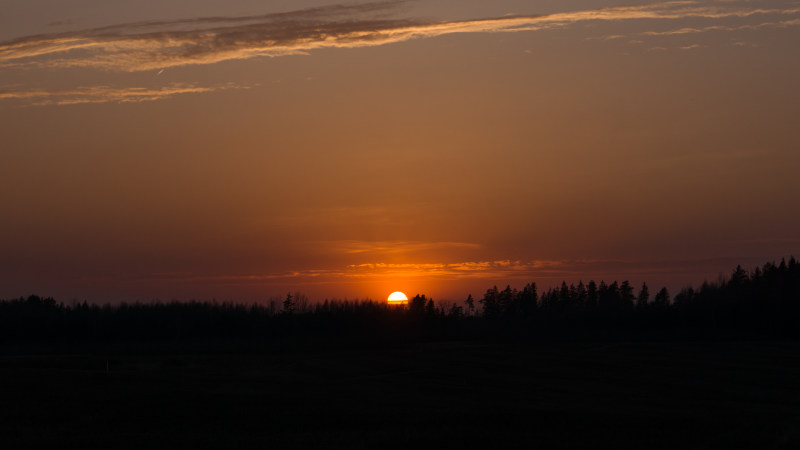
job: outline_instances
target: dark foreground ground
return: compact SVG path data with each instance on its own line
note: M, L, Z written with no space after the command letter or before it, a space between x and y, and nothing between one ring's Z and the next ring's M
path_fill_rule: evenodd
M792 342L698 343L542 344L521 347L472 343L410 344L389 348L263 351L174 354L106 350L72 354L30 356L15 349L0 354L0 447L8 449L65 447L142 449L159 448L340 448L344 449L429 448L543 448L683 449L702 448L800 448L800 344Z

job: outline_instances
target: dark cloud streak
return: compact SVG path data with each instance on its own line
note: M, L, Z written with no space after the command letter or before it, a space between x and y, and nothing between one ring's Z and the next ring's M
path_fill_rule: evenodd
M154 69L172 66L158 56L158 52L166 50L170 59L183 56L191 65L193 57L239 48L258 46L273 47L304 40L317 40L349 33L414 25L409 21L384 19L408 1L400 0L352 5L331 5L295 11L252 16L195 18L166 21L149 21L115 25L76 31L43 34L24 37L0 43L0 66L9 61L89 49L128 54L138 51L149 52L155 61L162 59L163 66L156 63ZM93 61L78 56L75 66L97 66L111 69L135 71L150 69L134 66L125 67L124 63L104 63L102 56ZM47 66L70 66L58 61L51 61L55 64L40 63L32 65Z
M150 21L108 26L76 31L36 35L0 43L0 69L45 69L86 68L120 72L159 71L170 67L210 64L226 61L307 53L318 48L350 48L374 46L457 33L490 33L547 30L582 22L600 21L604 22L670 20L691 18L712 21L711 26L667 31L645 31L642 36L654 36L707 31L754 29L773 25L786 27L800 25L796 18L745 24L720 24L715 22L725 19L744 20L751 17L772 15L786 17L800 14L800 8L792 7L761 9L744 2L677 1L540 15L510 16L460 21L425 21L392 18L407 1L400 0L348 5L331 5L296 11L251 16L194 18L166 21ZM5 92L0 98L50 99L45 103L64 104L65 95L33 92ZM124 93L113 101L130 101L134 98L151 99L165 98L161 93L140 97ZM70 103L82 103L79 91L70 91ZM86 90L88 103L100 101L94 91Z
M32 67L55 68L83 67L116 71L140 71L187 65L210 64L230 60L304 53L319 48L372 46L455 33L484 33L529 31L551 29L588 21L607 21L700 18L714 20L769 15L792 15L800 12L798 8L759 9L745 3L727 3L688 1L663 2L645 5L616 7L542 15L509 16L461 21L423 21L392 18L404 1L390 1L352 5L333 5L291 12L241 17L215 17L143 22L110 26L78 31L29 36L0 44L0 67Z

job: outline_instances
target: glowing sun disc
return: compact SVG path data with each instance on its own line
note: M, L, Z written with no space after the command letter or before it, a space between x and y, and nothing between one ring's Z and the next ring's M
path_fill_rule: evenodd
M391 293L388 298L389 303L390 302L397 302L406 301L408 300L406 296L403 292L397 291L392 293Z

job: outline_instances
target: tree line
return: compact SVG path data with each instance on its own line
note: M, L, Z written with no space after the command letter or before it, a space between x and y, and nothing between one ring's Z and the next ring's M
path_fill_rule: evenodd
M567 283L539 292L535 282L528 283L521 289L491 287L478 299L470 295L461 302L439 304L422 294L415 295L403 308L378 301L327 300L314 305L301 293L289 294L281 301L250 305L227 302L122 303L118 305L97 305L79 301L68 305L54 299L35 296L0 301L0 343L29 342L118 342L122 341L153 342L239 339L254 342L294 342L350 339L362 342L380 342L401 340L566 338L571 339L724 337L800 337L800 263L792 259L778 263L768 263L749 272L739 265L729 276L697 288L686 287L673 296L665 287L652 293L647 283L634 287L628 281Z

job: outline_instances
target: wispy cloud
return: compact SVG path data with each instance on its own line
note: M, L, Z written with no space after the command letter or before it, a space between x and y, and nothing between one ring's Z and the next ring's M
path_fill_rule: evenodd
M666 20L692 18L718 19L747 17L771 14L789 15L800 13L800 8L758 8L747 2L723 2L675 1L636 6L617 7L544 15L509 16L471 20L430 22L391 18L397 7L405 2L392 1L357 5L339 5L315 8L286 13L243 17L219 17L133 23L78 31L31 36L0 43L0 67L41 67L54 68L85 67L116 71L158 70L174 66L209 64L225 61L306 53L315 49L335 47L349 48L380 45L457 33L483 33L531 31L558 28L581 22L656 19ZM793 25L795 21L784 21L785 26Z
M64 105L90 103L126 103L152 101L163 99L181 94L204 93L222 90L248 88L249 86L238 85L231 83L216 86L204 87L186 83L175 83L159 88L120 88L109 86L97 86L55 91L41 90L0 90L0 100L9 99L19 99L33 105Z
M458 279L456 278L489 278L506 276L528 271L537 267L556 266L560 262L541 261L529 263L524 263L520 261L501 260L497 261L474 261L451 263L404 263L400 264L384 263L370 263L346 266L345 276L357 278L410 277L432 277Z
M344 241L323 242L316 244L331 251L348 254L379 254L384 255L413 253L437 250L464 249L478 249L482 247L479 244L447 241L440 242L418 241L368 241L346 240Z
M718 31L733 31L756 30L764 28L785 28L793 26L800 26L800 19L793 19L795 20L774 21L755 24L747 24L732 26L718 25L714 25L696 28L692 27L686 27L663 31L648 31L640 34L650 36L666 36L690 34L703 33ZM787 10L793 13L797 13L797 10Z
M719 31L755 30L765 28L786 28L800 25L797 3L782 7L760 8L747 1L717 2L685 0L542 15L508 16L460 21L425 21L395 18L406 1L391 1L349 5L333 5L283 13L238 17L214 17L130 23L83 30L29 36L0 43L0 70L87 68L118 72L156 71L159 75L168 67L211 64L226 61L307 53L320 48L350 48L375 46L458 33L489 33L549 30L586 22L640 21L650 24L689 18L713 20L734 19L739 23L713 23L703 26L674 28L670 30L639 32L636 37L655 37ZM86 103L121 103L154 101L180 94L209 92L244 87L232 84L205 86L187 83L173 83L159 87L116 87L107 84L58 90L32 89L21 85L0 87L0 100L17 100L25 104L42 105L64 105ZM609 41L621 39L623 34L612 34L596 39ZM406 245L393 245L393 249L414 249L414 243ZM647 51L666 50L662 45L655 45ZM751 16L756 23L740 23ZM684 45L683 49L698 48ZM352 250L366 252L370 249Z
M371 279L402 278L433 278L441 280L453 280L469 278L490 279L529 279L533 276L565 275L570 273L569 264L564 261L553 261L543 260L526 262L507 260L497 260L495 261L470 261L450 263L387 263L383 262L355 264L336 269L320 269L300 270L263 274L225 275L210 276L166 275L166 278L179 281L236 282L262 282L267 283L291 280L322 283L326 282L337 283L344 281L367 281Z
M321 283L340 283L344 281L365 281L390 278L432 278L440 280L452 280L468 278L490 279L494 278L511 279L518 278L525 279L530 278L532 270L538 270L542 273L561 264L556 261L541 261L524 263L519 261L503 260L499 261L474 261L451 263L373 263L354 264L338 269L322 269L300 270L263 274L228 275L208 276L171 276L165 277L177 281L198 281L220 283L252 282L269 284L290 281Z

